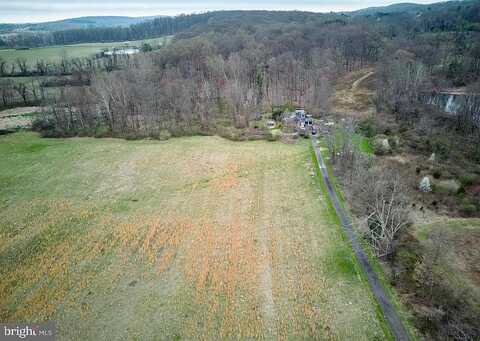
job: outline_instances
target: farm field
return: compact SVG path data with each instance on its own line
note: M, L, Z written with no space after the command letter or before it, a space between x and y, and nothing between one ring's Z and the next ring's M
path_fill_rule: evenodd
M193 137L172 139L164 142L84 138L60 139L43 139L32 133L16 133L0 137L0 275L0 321L33 321L56 320L60 340L110 339L209 339L232 338L385 340L384 324L366 283L362 280L348 244L342 237L338 223L327 203L314 172L307 140L292 145L262 141L248 142L233 142L217 137Z
M34 65L37 60L42 60L50 62L59 62L63 57L72 58L78 58L89 57L103 50L108 49L118 48L126 46L135 46L140 47L142 43L148 43L153 46L157 46L165 44L172 37L162 37L136 41L104 43L90 43L70 45L33 48L25 50L9 49L0 49L0 58L10 63L14 63L17 58L26 59L30 66Z
M35 116L37 114L42 111L42 107L19 107L17 108L0 111L0 131L5 130L10 130L20 128L26 128L30 127Z

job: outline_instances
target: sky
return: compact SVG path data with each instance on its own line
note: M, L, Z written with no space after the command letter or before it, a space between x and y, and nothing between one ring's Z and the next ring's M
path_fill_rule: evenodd
M39 22L86 16L134 16L173 15L192 13L199 13L208 11L240 9L249 10L297 10L317 12L344 11L350 11L368 7L388 5L396 2L395 0L365 0L361 1L349 0L228 0L141 0L134 1L130 0L8 0L0 0L0 23L12 23ZM431 3L436 1L422 0L414 0L415 3ZM404 0L399 2L408 2Z

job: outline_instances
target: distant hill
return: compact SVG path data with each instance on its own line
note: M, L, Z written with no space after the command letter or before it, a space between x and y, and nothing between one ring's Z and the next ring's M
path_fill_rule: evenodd
M478 3L478 0L466 0L462 1L452 1L440 2L429 4L403 3L398 3L386 6L375 7L371 7L347 13L353 15L359 15L366 16L370 15L387 14L407 13L412 14L419 13L427 11L444 10L453 9L460 5L464 6L470 3Z
M45 32L58 31L72 29L97 28L114 27L127 27L131 25L141 23L158 17L159 16L145 17L136 17L114 16L88 16L48 22L40 23L12 24L0 24L0 32L5 33L26 32L24 31L37 32L41 31Z
M368 20L382 21L394 34L401 31L422 32L480 32L480 0L465 0L463 1L453 1L424 5L408 3L401 3L388 6L368 8L353 12L327 13L320 13L296 11L218 11L187 15L137 18L125 17L84 17L45 23L12 25L8 24L0 25L0 47L17 48L86 43L140 40L176 34L180 37L192 37L206 32L227 33L233 34L240 29L250 31L255 27L263 25L287 25L314 21L320 24L343 23Z
M383 13L388 14L405 12L412 13L418 12L423 10L430 5L426 5L411 3L397 3L399 4L394 4L386 6L375 7L371 7L359 10L349 13L357 15L374 15L378 13Z

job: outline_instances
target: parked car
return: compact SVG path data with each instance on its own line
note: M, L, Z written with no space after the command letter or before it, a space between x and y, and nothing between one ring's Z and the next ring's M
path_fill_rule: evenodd
M266 127L269 129L273 129L277 126L276 125L275 121L271 120L268 120L266 123Z

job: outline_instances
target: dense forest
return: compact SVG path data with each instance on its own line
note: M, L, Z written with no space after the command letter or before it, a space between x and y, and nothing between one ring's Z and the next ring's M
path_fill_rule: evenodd
M404 35L415 35L428 32L451 31L480 31L479 18L479 5L476 0L456 1L440 4L424 5L406 5L402 7L394 6L365 11L337 14L320 14L304 12L233 11L213 12L195 15L182 15L175 17L160 17L124 27L117 26L107 27L98 27L34 32L12 33L0 35L0 47L27 47L70 44L92 42L102 42L136 40L174 34L187 31L194 32L201 32L206 30L223 31L241 27L246 28L261 25L275 26L296 23L302 26L320 24L331 21L336 21L345 23L366 23L377 26L385 36ZM14 28L14 25L4 25L0 27L7 33Z
M57 111L57 129L69 133L95 131L100 126L114 135L156 136L161 131L206 131L226 120L238 128L247 128L251 113L286 104L306 105L313 113L328 111L328 100L334 79L343 73L373 65L378 66L379 82L378 105L394 112L399 118L412 119L422 95L442 88L464 86L472 89L477 86L480 73L480 32L471 29L477 27L480 19L480 2L455 2L454 13L450 3L418 14L400 13L354 16L297 12L217 12L173 18L161 18L126 29L135 39L160 33L169 34L181 31L170 45L157 52L115 60L115 67L107 68L108 73L94 72L91 64L75 71L91 82L91 86L69 88L58 100L62 108L66 106L78 109L78 115L62 115L64 110ZM461 126L468 130L476 117L468 116L472 121L464 121ZM107 29L122 35L123 29Z

